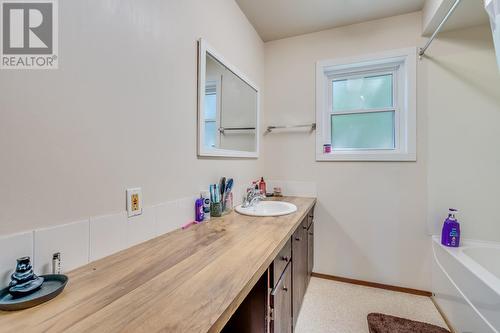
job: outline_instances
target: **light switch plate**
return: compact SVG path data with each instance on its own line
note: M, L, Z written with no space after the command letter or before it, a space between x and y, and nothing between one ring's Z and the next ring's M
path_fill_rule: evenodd
M127 207L128 217L132 217L134 216L141 215L142 213L142 192L141 188L130 188L132 189L127 189L126 193L127 195Z

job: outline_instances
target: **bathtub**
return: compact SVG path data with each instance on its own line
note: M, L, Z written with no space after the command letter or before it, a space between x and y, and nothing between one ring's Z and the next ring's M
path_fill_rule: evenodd
M460 248L449 248L441 245L439 237L433 236L433 246L434 260L432 274L432 285L434 296L434 300L457 333L464 333L468 332L475 333L500 333L500 243L464 240Z

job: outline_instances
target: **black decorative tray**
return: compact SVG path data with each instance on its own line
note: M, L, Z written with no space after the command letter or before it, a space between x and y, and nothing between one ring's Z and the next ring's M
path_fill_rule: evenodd
M9 311L21 310L35 306L52 299L61 293L67 284L68 278L66 275L53 274L49 275L42 275L44 282L38 290L29 295L15 298L9 293L9 287L0 290L0 310Z

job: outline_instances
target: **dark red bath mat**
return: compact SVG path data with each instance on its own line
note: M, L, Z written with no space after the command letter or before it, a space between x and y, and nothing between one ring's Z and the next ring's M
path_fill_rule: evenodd
M371 313L367 316L369 331L371 333L451 333L447 329L426 323L420 322L378 313Z

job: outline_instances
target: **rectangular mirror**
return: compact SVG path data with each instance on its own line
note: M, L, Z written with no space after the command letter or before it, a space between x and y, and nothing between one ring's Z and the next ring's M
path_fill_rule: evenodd
M234 67L230 65L201 38L199 44L198 93L198 156L228 157L241 157L254 158L258 157L259 109L259 89Z

